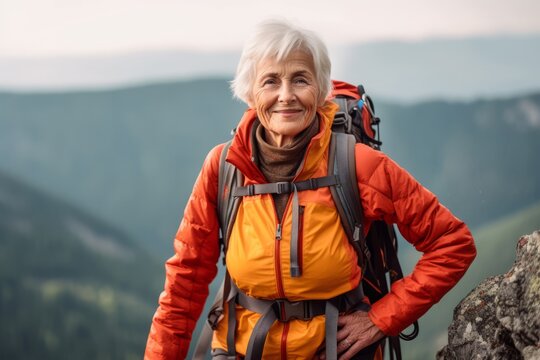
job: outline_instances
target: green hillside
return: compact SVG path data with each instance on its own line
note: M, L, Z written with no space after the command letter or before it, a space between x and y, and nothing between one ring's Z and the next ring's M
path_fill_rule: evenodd
M209 79L186 82L168 83L104 91L61 93L0 93L0 155L0 169L100 216L164 259L172 254L172 240L195 178L208 151L216 144L229 139L229 130L235 126L242 114L245 105L232 101L226 79ZM438 195L445 205L471 225L476 226L513 212L540 200L540 168L537 163L540 152L540 93L511 98L457 102L433 101L410 105L384 103L375 98L376 110L382 119L381 128L382 149Z
M452 102L436 101L406 106L395 106L381 107L380 112L385 122L381 131L384 142L383 149L437 195L444 204L469 224L475 227L520 210L540 200L540 168L538 162L540 145L540 93L506 99L480 100L468 102Z
M515 258L515 249L519 238L523 235L529 234L540 229L540 202L523 210L495 221L486 224L473 231L478 253L477 257L464 277L457 286L453 289L420 320L420 336L411 343L402 342L405 349L406 359L433 359L437 350L441 349L447 342L447 329L451 322L455 306L475 287L487 277L505 273L510 269ZM410 256L405 261L407 268L411 268L416 259Z
M130 236L164 258L171 255L173 237L186 200L204 158L213 145L226 140L242 112L242 106L232 101L226 80L207 80L179 83L172 83L104 91L44 94L0 94L0 153L10 155L0 157L0 169L96 214L121 228Z
M172 240L194 180L206 154L212 146L229 138L229 132L241 116L244 106L231 100L225 79L210 80L163 84L105 91L43 94L0 93L0 155L0 216L0 358L14 358L24 349L25 358L140 358L150 322L163 281L162 259L172 254ZM518 236L540 227L540 169L537 164L540 151L540 93L512 98L463 102L432 101L408 106L376 102L377 111L382 118L381 135L384 150L439 196L443 203L474 228L489 223L475 232L480 255L462 283L421 320L421 338L412 344L404 344L409 358L432 358L444 338L453 307L476 284L489 275L506 271L513 259L515 242ZM411 251L402 250L402 257L411 257L404 267L410 269L414 259ZM9 174L31 185L25 186L2 173ZM521 213L515 212L533 204L538 204ZM156 261L148 254L148 250L161 259ZM59 199L40 194L36 188Z
M143 353L146 337L162 283L162 265L121 232L72 206L40 193L14 179L0 174L0 359L140 359Z

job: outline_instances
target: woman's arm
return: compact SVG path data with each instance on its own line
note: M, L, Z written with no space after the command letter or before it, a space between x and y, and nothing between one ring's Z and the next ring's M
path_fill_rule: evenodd
M375 325L386 334L395 336L421 316L459 281L476 256L476 250L472 236L466 225L441 204L435 196L420 184L408 173L388 157L363 145L356 145L357 174L364 213L367 220L382 219L389 223L396 223L402 235L419 251L423 254L411 274L394 283L389 293L373 305L368 315Z
M174 241L175 255L165 263L166 275L164 290L159 297L159 306L154 316L146 347L145 360L182 359L186 357L191 339L192 332L201 313L208 294L208 286L217 273L216 263L219 257L219 246L218 242L219 230L216 210L217 188L219 159L223 144L210 151L203 165L185 209L183 217Z

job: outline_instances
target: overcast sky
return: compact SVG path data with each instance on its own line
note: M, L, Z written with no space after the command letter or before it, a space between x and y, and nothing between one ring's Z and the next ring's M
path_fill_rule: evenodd
M379 0L375 1L357 0L194 0L190 1L174 0L0 0L0 57L32 57L74 55L96 55L158 49L186 49L210 51L240 48L247 32L262 20L274 17L283 17L316 31L330 44L372 41L385 39L414 40L437 37L463 37L502 34L540 33L540 0L417 0L401 1Z

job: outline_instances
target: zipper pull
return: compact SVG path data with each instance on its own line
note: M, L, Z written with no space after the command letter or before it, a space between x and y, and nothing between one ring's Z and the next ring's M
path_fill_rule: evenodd
M281 240L282 238L282 227L281 223L278 223L277 225L275 238L277 239L275 240Z

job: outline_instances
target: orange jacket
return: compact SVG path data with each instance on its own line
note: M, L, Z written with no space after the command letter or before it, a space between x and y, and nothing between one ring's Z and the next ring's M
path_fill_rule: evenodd
M369 317L386 335L396 335L423 314L447 292L461 278L476 254L472 237L465 224L450 213L434 196L387 156L359 143L356 147L357 175L367 230L373 220L380 219L397 224L402 235L420 251L424 253L411 274L393 285L390 293L373 305ZM290 203L283 216L283 238L279 241L274 240L277 220L270 194L244 198L232 232L227 255L228 270L239 288L250 295L263 298L286 298L293 300L330 298L356 287L360 279L360 272L356 264L356 255L345 236L328 188L299 192L299 201L304 211L300 250L303 270L300 278L291 278L289 274L289 248L291 221ZM150 332L145 355L145 359L178 359L186 356L192 332L208 293L208 284L214 278L219 254L216 206L219 157L224 145L219 145L208 154L194 188L175 239L175 256L167 261L165 289L161 296ZM324 341L324 316L319 316L309 321L293 320L286 324L276 322L269 332L264 351L264 358L311 358L319 345ZM335 105L329 103L319 109L320 131L310 142L301 170L296 181L325 175L331 122L336 109ZM245 176L246 184L267 182L251 158L252 150L251 129L256 117L255 111L248 110L241 121L227 157ZM240 308L237 312L238 324L236 349L244 354L251 330L259 315ZM221 321L214 335L213 346L226 349L226 321Z

